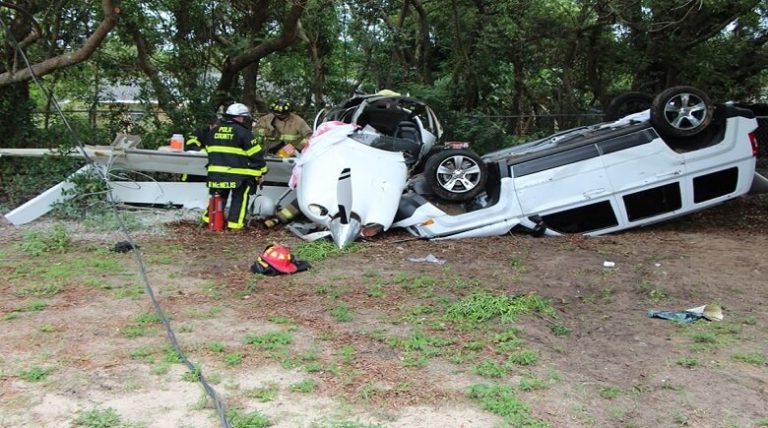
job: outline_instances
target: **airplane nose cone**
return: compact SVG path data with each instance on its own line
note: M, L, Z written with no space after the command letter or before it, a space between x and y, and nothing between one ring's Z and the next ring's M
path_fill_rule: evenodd
M329 225L329 229L334 242L339 249L342 249L350 243L354 241L359 235L361 230L361 224L357 219L352 218L343 223L341 218L333 218Z

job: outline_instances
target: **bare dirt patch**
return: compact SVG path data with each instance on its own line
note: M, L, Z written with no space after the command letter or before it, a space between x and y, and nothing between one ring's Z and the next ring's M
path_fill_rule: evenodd
M754 427L768 424L768 292L768 197L746 197L680 220L613 236L541 238L520 235L456 241L419 242L396 230L359 245L361 250L316 261L310 271L283 277L256 277L247 270L264 246L275 240L296 248L301 242L285 231L257 227L243 233L210 233L187 220L169 224L163 232L137 235L148 276L187 356L198 364L228 405L243 414L259 410L275 426L502 427L506 420L467 394L474 384L507 385L528 409L528 426L579 427L653 426ZM173 361L162 325L151 318L152 308L141 288L133 253L119 254L106 251L121 236L87 233L68 223L74 243L66 253L30 257L16 246L27 229L45 230L45 221L24 228L0 228L0 332L0 426L70 426L85 410L114 408L124 421L150 427L218 427L217 415L183 365ZM557 318L536 312L505 324L498 318L467 328L445 317L451 305L479 292L497 296L540 296L551 302ZM682 325L645 316L649 308L680 310L714 302L724 307L725 321ZM408 261L429 254L447 261L442 265ZM39 380L28 376L33 367L50 371ZM499 335L515 329L515 341L504 342ZM500 367L512 357L531 360Z

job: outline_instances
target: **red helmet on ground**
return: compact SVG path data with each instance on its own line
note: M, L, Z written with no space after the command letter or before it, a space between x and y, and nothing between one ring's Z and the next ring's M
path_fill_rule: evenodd
M297 271L297 267L293 262L293 258L288 248L278 244L274 244L266 248L260 257L267 263L279 272L286 273L293 273Z

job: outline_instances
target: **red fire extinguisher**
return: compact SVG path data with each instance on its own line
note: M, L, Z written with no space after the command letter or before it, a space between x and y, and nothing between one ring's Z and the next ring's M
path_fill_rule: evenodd
M216 192L209 199L208 215L209 219L209 230L218 231L223 231L225 228L224 205L224 199L220 193Z

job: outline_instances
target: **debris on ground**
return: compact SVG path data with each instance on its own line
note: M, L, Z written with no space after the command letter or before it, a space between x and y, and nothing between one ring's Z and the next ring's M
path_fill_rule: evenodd
M718 305L711 304L709 305L704 305L683 311L668 311L652 309L648 311L648 317L665 319L684 323L688 323L696 321L700 319L705 319L711 321L719 321L723 319L722 308Z
M412 257L408 259L409 261L414 262L423 262L432 263L440 265L442 265L447 262L443 259L440 259L435 256L432 254L428 254L428 255L422 258L416 258Z

